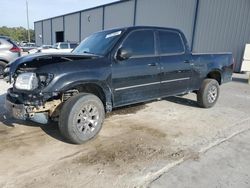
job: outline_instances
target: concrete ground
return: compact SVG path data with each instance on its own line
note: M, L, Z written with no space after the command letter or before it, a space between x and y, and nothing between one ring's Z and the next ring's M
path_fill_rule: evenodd
M160 176L160 177L151 183L149 187L154 188L159 188L172 187L179 188L188 187L192 188L209 187L231 187L250 188L250 161L249 163L250 155L250 129L233 137L218 145L217 145L205 153L201 154L200 157L195 160L188 160L179 165Z
M194 94L190 94L183 97L171 97L167 99L116 110L107 116L103 128L97 138L82 145L76 145L68 144L61 136L56 124L40 125L35 123L15 121L6 115L3 106L5 93L8 86L0 80L0 187L136 187L245 187L249 187L250 177L249 155L250 151L249 145L250 141L249 133L250 127L250 87L247 83L247 75L234 75L234 81L221 86L220 97L215 107L208 109L202 109L197 107Z

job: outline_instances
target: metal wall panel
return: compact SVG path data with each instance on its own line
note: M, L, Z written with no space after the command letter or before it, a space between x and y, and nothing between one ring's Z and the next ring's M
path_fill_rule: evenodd
M82 40L86 37L95 32L102 30L103 20L103 9L102 7L100 8L94 9L87 11L82 12L81 15L81 40Z
M51 20L46 20L44 21L43 22L43 37L42 35L43 39L43 44L51 44L51 36L52 38L51 33Z
M184 32L186 36L189 43L191 42L193 29L194 19L195 14L196 0L137 0L136 16L135 25L146 25L166 27L172 27L180 29Z
M42 36L42 22L37 22L34 24L35 36L35 41L37 46L43 45L42 44L42 38L39 36Z
M63 24L63 16L55 18L52 19L52 43L53 45L56 41L56 32L59 31L64 31Z
M200 5L198 10L197 25L196 32L194 40L194 51L199 52L233 52L237 64L236 71L240 70L241 63L244 50L245 43L250 42L250 0L200 0Z
M147 25L179 28L184 32L190 45L193 37L194 44L192 49L196 52L219 52L228 51L233 53L237 63L236 70L240 69L245 43L250 43L250 0L173 0L132 0L128 1L123 1L84 11L66 15L60 17L52 18L52 43L55 43L55 32L65 30L65 40L72 41L78 41L92 33L103 29L107 29L117 27L136 25ZM51 44L51 27L50 20L35 22L36 42L39 46L42 42L39 36L43 31L43 43L46 44ZM199 4L194 39L193 36L195 18L195 12L197 1Z
M104 29L108 29L112 28L121 27L132 26L134 21L134 4L135 6L134 0L130 1L128 1L122 2L104 7Z
M64 30L65 41L75 42L79 42L80 40L79 36L80 22L80 13L76 13L74 14L68 15L64 17L65 25L65 32Z

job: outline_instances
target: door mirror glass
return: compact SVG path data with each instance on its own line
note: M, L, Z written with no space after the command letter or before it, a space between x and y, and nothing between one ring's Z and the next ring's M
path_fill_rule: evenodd
M127 60L128 59L132 56L132 53L129 49L121 48L117 51L117 57L116 58L121 61L123 60Z

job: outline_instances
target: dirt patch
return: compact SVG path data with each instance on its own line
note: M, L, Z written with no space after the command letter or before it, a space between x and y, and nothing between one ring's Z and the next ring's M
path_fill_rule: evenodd
M146 133L155 137L162 138L166 137L167 135L166 133L158 129L154 129L146 126L142 126L136 125L135 126L131 126L129 127L135 131L145 132Z
M4 135L8 134L8 131L6 130L0 130L0 135L3 134Z
M146 161L144 160L149 160L155 156L158 155L164 154L164 152L162 148L150 147L147 146L139 143L128 144L122 141L122 142L115 144L110 146L110 149L106 147L100 146L97 147L95 152L93 152L89 154L78 159L77 162L78 162L89 165L101 164L105 166L108 165L114 165L118 167L125 163L128 164L137 162L141 160Z
M118 141L114 142L114 137L112 143L108 140L102 143L94 143L94 151L88 153L87 155L81 156L75 160L77 164L80 163L86 165L95 165L100 164L104 166L110 165L108 166L118 167L133 163L138 163L148 161L159 158L160 156L167 155L162 146L158 143L165 141L166 143L165 136L167 135L158 133L155 129L140 127L136 126L135 131L131 131L123 135L115 138Z

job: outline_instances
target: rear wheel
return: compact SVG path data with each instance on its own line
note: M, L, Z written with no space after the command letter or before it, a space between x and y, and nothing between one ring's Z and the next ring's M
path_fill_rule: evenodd
M95 137L99 132L101 130L105 115L104 107L102 102L99 98L94 95L85 93L83 94L78 94L72 97L66 101L62 108L59 119L59 129L63 136L71 142L75 144L81 144Z
M203 108L209 108L213 106L214 106L218 99L219 95L219 86L218 82L214 79L205 79L202 84L201 88L198 90L197 95L197 101L199 106Z
M5 62L1 61L0 62L0 78L3 78L4 71L6 64Z

